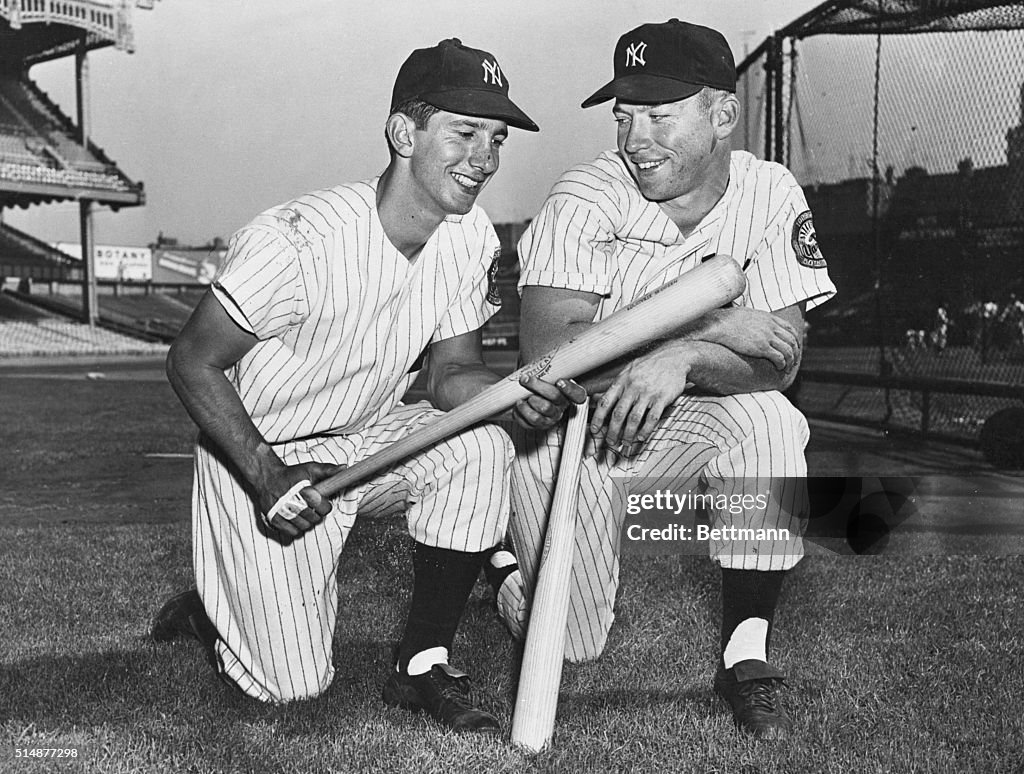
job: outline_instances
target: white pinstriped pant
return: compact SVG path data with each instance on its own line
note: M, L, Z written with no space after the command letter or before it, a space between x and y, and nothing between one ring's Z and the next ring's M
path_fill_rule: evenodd
M582 465L576 539L567 629L566 658L575 662L599 657L614 619L613 608L618 586L620 535L626 513L621 498L616 498L616 487L628 478L631 493L642 493L645 481L652 486L670 481L677 492L702 484L708 492L730 496L757 495L768 479L774 484L769 508L756 514L757 523L751 523L753 511L732 514L727 509L709 512L713 527L787 528L793 537L787 542L708 541L711 558L728 569L789 570L804 555L801 537L807 510L805 447L809 437L806 420L780 392L761 392L723 397L683 396L669 409L654 435L629 459L612 453L585 453ZM517 454L512 471L512 514L510 530L527 594L532 593L543 548L545 524L557 473L561 433L532 434L514 430ZM529 599L519 600L521 617L527 615Z
M383 474L342 494L333 501L333 510L323 522L287 547L261 533L256 506L240 481L206 443L197 443L193 492L193 556L200 597L221 638L215 649L224 675L250 696L267 702L284 702L319 695L335 676L331 656L337 613L337 568L344 543L357 516L381 516L405 512L413 539L434 547L475 552L492 547L504 536L509 512L508 477L513 451L506 431L483 424L413 456ZM289 465L311 461L352 464L408 434L439 412L422 403L397 407L379 423L357 434L306 439L274 447Z

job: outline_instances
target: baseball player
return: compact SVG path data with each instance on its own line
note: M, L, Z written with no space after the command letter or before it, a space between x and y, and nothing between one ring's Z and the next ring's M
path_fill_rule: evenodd
M709 539L710 556L722 567L723 618L715 688L730 704L739 727L768 738L786 736L792 725L778 702L777 685L784 675L767 658L771 627L783 577L802 555L800 525L806 514L805 420L780 392L792 383L800 362L804 312L834 295L803 193L787 169L729 148L739 117L734 60L724 37L715 30L675 20L641 26L621 36L615 49L614 79L583 103L583 108L612 100L619 148L565 172L520 240L523 359L527 361L716 254L730 254L746 272L747 288L733 308L714 312L673 338L583 380L596 405L589 426L593 441L583 460L566 655L571 660L593 659L603 652L618 584L620 532L625 512L615 493L624 480L632 494L655 482L729 496L756 495L768 484L772 491L767 510L720 508L708 514L715 528L788 528L789 540L763 540ZM521 633L537 569L561 437L554 431L516 433L511 532L520 572L511 563L498 595L499 610L512 631Z
M539 128L508 98L508 82L493 55L450 39L411 54L399 71L385 129L391 160L380 177L310 193L261 214L232 236L224 267L169 351L167 376L201 432L196 446L192 512L196 589L172 598L157 615L151 635L160 641L187 634L200 639L220 676L249 696L269 703L316 697L333 681L332 643L337 617L337 571L340 554L357 515L405 514L414 543L412 600L395 667L382 689L386 704L427 713L457 731L497 731L498 721L472 701L466 675L448 664L448 653L460 618L485 558L506 532L512 447L506 432L483 424L411 457L387 472L328 501L311 485L382 448L500 380L481 359L481 327L501 302L492 281L499 251L496 233L474 201L499 166L499 151L510 125L534 132ZM569 400L583 401L583 388L570 382L559 388L531 378L525 385L535 393L515 406L511 418L539 430L559 420ZM401 398L424 367L432 403L404 404Z

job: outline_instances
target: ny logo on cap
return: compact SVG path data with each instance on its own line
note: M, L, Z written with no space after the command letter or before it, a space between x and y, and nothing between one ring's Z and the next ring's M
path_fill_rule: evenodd
M626 59L625 66L644 66L646 63L644 57L644 53L647 46L646 42L637 42L629 45L626 51Z
M501 87L503 86L501 69L495 61L485 59L482 63L484 71L484 82Z

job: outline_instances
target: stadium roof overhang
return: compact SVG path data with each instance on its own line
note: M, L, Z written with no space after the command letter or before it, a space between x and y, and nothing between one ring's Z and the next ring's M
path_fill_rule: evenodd
M19 30L12 29L8 21L0 19L0 68L7 70L27 69L35 64L65 57L79 51L83 42L88 51L112 45L112 41L67 25L55 24L49 25L35 24L29 25Z
M82 50L92 50L112 45L129 52L134 50L131 16L134 7L152 9L155 0L42 0L0 0L0 68L12 68L27 69L35 64L64 57Z
M86 200L98 202L107 205L114 211L126 206L142 206L145 202L145 197L141 188L126 192L114 192L85 187L75 187L57 184L32 183L7 180L0 176L0 209L17 207L24 209L31 206L71 200L75 201Z

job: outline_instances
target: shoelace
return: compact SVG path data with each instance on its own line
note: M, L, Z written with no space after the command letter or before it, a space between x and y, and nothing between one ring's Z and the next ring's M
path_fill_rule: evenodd
M747 701L751 708L769 713L775 713L777 709L776 705L775 680L752 680L740 683L737 688L737 692Z
M469 696L468 688L460 684L461 681L449 678L443 675L433 675L431 679L438 685L441 696L462 710L467 710L474 709Z

